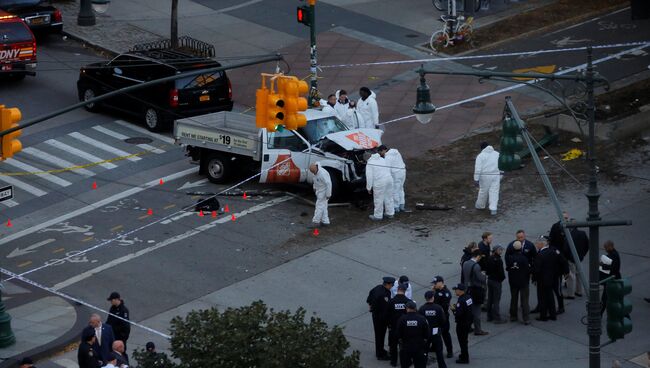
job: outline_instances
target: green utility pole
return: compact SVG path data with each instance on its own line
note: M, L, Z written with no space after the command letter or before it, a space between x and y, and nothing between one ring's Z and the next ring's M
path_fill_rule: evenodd
M4 303L2 301L2 289L0 286L0 348L4 348L13 345L15 342L15 336L11 328L11 317L6 311Z

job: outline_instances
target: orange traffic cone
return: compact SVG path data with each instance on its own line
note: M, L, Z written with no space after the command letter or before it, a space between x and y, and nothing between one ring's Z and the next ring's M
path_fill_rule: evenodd
M318 236L319 235L319 231L317 228L313 230L313 234L314 236Z
M159 185L163 185L164 183L163 179L161 178L159 181Z
M97 184L98 183L94 182L92 184L92 189L95 190L97 189Z
M6 225L8 227L12 227L13 226L9 218Z
M212 218L216 218L217 217L217 213L216 211L212 211L211 216Z
M225 205L224 210L225 214L226 213L230 212L228 205Z
M151 216L152 214L153 216L153 211L150 207L147 212L147 215Z
M247 199L248 198L246 192L244 192L243 197L243 199Z
M201 209L198 215L199 217L203 217L204 215L203 211Z
M236 217L233 213L231 216L231 221L235 221L236 219Z

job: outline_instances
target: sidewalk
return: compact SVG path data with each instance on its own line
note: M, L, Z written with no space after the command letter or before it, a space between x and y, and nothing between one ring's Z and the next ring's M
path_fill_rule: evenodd
M341 325L353 348L361 351L362 367L389 366L375 360L371 321L365 302L366 292L386 275L408 275L414 287L414 297L420 305L433 275L442 275L450 286L459 281L458 262L463 246L486 230L493 232L496 244L506 245L519 227L525 229L530 239L547 232L554 219L552 208L545 197L537 203L480 224L458 228L432 226L429 238L419 236L419 232L396 222L328 246L246 280L217 291L141 322L149 327L166 333L171 319L195 309L237 307L260 299L276 310L306 308L308 313L315 312L330 325ZM604 347L601 352L602 367L611 367L612 360L620 360L624 367L645 367L645 356L650 339L646 333L650 326L645 286L650 282L650 268L642 232L650 223L650 184L643 180L634 179L618 187L602 186L601 215L609 219L633 219L633 227L601 229L601 242L610 238L615 240L622 259L622 273L632 281L632 292L634 331L623 340ZM585 297L574 300L565 300L566 313L558 317L558 322L534 322L531 326L515 323L500 325L483 322L483 328L491 333L484 337L470 336L470 354L473 367L520 367L524 360L528 368L549 367L582 368L588 365L588 342L585 326L579 322L584 315ZM560 198L568 211L579 218L587 212L587 201L580 191L560 194ZM142 348L147 341L154 341L160 351L168 351L169 343L163 339L134 327L129 348ZM510 298L506 281L504 285L501 310L505 315ZM650 168L646 165L629 172L638 176L649 177ZM74 360L74 351L53 360L60 364ZM534 291L531 295L531 305L535 304ZM608 341L605 333L601 338L601 343ZM292 288L283 288L288 283ZM453 335L456 352L456 339Z

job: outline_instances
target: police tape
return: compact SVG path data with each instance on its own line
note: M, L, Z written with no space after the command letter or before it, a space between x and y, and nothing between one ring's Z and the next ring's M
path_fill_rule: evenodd
M276 163L268 168L225 189L190 206L182 208L175 212L156 220L107 240L88 248L67 256L58 260L58 262L50 263L46 263L17 275L23 277L27 275L54 265L82 255L105 246L120 239L128 236L173 217L181 213L194 208L198 205L214 198L224 193L232 190L276 167L292 159L288 156L287 158ZM15 277L11 277L4 281L11 281Z
M120 316L109 312L94 305L69 295L53 289L29 279L3 268L0 268L0 272L11 277L5 281L13 279L17 279L28 284L53 294L70 301L83 305L96 311L104 313L126 322L130 324L167 339L171 339L171 336L146 326L136 322L131 321Z
M535 79L524 82L518 82L518 84L493 91L445 105L436 108L436 110L441 110L460 105L464 103L482 99L520 88L525 86L534 84L539 82L541 80ZM619 45L630 45L634 44L638 46L625 50L624 50L593 61L593 65L595 65L641 50L650 46L650 42L634 42L636 43L622 44ZM586 68L587 64L585 63L557 72L556 75L562 75ZM415 117L415 113L410 115L404 116L381 123L378 125L385 125Z
M357 63L344 64L322 65L319 67L323 69L332 68L344 68L351 67L372 66L385 65L404 64L419 63L438 62L481 59L492 58L498 58L518 56L530 56L553 53L573 52L580 51L585 51L590 47L595 50L600 49L620 48L646 45L650 44L650 41L639 41L635 42L621 43L579 47L556 49L545 49L530 51L491 54L485 55L477 55L435 58L419 59L401 60L377 62Z

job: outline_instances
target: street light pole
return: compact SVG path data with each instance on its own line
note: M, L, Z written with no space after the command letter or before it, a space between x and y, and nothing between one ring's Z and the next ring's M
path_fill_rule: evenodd
M587 158L590 172L588 188L586 195L588 199L588 214L586 222L576 222L566 223L562 217L551 185L542 168L540 172L551 197L555 204L566 239L574 259L578 259L576 249L568 228L579 227L589 227L589 283L588 287L589 295L587 306L588 318L587 332L589 337L589 368L600 368L600 363L601 309L599 283L599 226L614 226L631 225L631 221L601 221L598 205L600 194L598 190L595 145L595 112L594 89L596 81L608 82L594 72L592 57L592 47L587 47L587 66L585 74L565 75L533 73L515 73L484 71L455 72L426 70L422 67L417 71L420 75L420 86L418 90L416 104L413 110L420 122L424 124L429 122L436 108L431 103L429 90L424 77L425 74L460 75L469 75L484 78L532 78L538 80L569 80L585 82L587 91L587 118L589 126ZM522 130L523 125L512 104L509 98L506 102ZM539 168L541 163L534 153L534 148L527 136L524 137ZM581 282L585 285L586 281L580 264L576 263L578 274ZM531 84L508 79L498 79L500 80L532 86ZM565 102L560 101L569 111L573 111ZM541 89L549 94L553 95L549 90Z
M96 20L94 12L92 8L92 0L80 0L80 8L77 20L77 24L80 26L93 26L96 24Z
M15 336L11 328L11 317L6 311L5 305L2 301L2 287L0 284L0 348L4 348L12 345L16 342Z
M316 40L315 17L315 8L316 0L309 0L309 5L310 9L309 13L310 33L310 91L308 100L310 108L314 106L315 93L317 90L317 53Z

